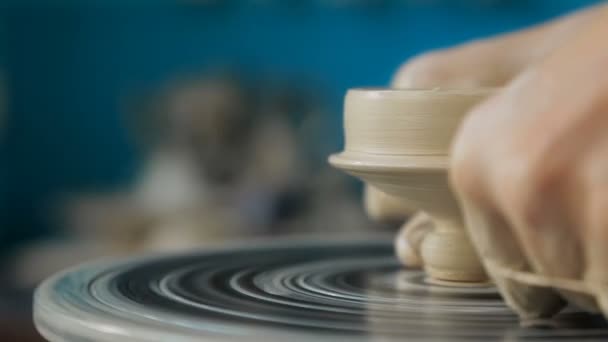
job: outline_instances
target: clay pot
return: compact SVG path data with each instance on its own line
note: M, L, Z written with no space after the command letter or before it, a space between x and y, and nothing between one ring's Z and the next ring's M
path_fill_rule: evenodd
M442 280L476 282L485 281L487 277L477 255L470 242L464 227L460 210L448 183L447 168L451 141L462 119L474 105L493 93L493 89L456 90L382 89L354 89L347 93L344 112L345 147L343 152L331 156L329 160L333 166L359 178L384 193L398 198L402 207L427 212L434 222L434 228L413 246L420 255L425 270L431 277Z

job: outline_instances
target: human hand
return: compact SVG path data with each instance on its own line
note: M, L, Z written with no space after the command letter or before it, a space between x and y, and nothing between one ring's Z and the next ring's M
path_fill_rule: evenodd
M395 78L395 87L457 87L504 86L504 90L475 108L466 118L455 138L451 157L450 176L453 187L463 210L472 241L507 302L524 317L537 317L553 314L562 306L556 295L543 289L527 287L492 273L492 265L499 265L517 270L530 271L546 276L582 280L596 296L603 311L608 312L608 224L608 194L605 190L608 155L608 78L602 76L608 66L608 7L600 6L539 27L509 35L421 56L404 65ZM588 309L596 306L585 297L562 291L561 296ZM408 240L397 238L398 248L408 248Z

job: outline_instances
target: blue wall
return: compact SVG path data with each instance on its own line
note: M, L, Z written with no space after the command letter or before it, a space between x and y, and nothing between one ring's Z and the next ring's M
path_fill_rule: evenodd
M339 126L341 97L346 89L353 86L386 84L395 68L404 60L418 52L528 25L562 13L590 1L547 1L498 1L496 5L474 6L475 1L436 1L431 5L394 1L382 6L339 8L321 5L314 1L299 1L297 6L286 6L286 2L236 1L220 6L193 5L178 1L156 1L141 5L131 2L100 5L93 2L75 2L71 5L24 5L18 3L1 5L0 60L6 70L10 94L9 110L10 118L0 149L2 201L0 237L4 241L33 236L50 227L46 215L60 193L85 188L105 188L119 186L129 181L137 163L137 156L126 132L121 100L142 89L158 86L177 75L200 71L213 66L235 66L258 73L269 72L307 78L325 84L335 107L336 148L341 140Z

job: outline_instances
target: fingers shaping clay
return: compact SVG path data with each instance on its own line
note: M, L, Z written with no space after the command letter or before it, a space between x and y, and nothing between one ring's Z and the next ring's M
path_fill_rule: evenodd
M362 179L367 186L366 207L373 218L380 219L405 217L413 211L422 211L405 224L396 243L397 255L409 267L423 267L429 277L461 285L465 282L484 282L488 280L484 267L470 241L468 233L474 234L474 229L465 229L461 212L448 183L447 172L450 145L459 124L470 109L495 91L490 89L454 90L376 89L353 89L346 95L344 117L345 147L343 152L330 156L329 161L333 166ZM598 306L608 310L608 296L598 295L598 291L577 280L551 278L484 260L484 265L509 304L524 318L544 317L553 314L563 306L563 302L553 289L578 299L574 302L588 311L596 311Z
M458 90L439 90L357 89L348 92L345 102L344 124L345 130L345 148L343 152L330 157L330 164L362 179L367 183L382 192L400 200L400 206L412 210L422 210L431 217L433 229L423 234L413 234L418 237L407 244L413 261L417 257L429 276L441 280L468 282L484 282L487 277L477 255L466 234L458 205L448 185L447 174L448 155L452 139L457 127L468 110L492 93L492 89ZM377 207L374 212L383 212ZM373 207L368 201L367 208Z

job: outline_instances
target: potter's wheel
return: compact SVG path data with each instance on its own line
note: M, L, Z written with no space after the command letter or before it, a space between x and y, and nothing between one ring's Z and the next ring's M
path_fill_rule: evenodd
M503 303L493 287L485 286L454 287L439 283L429 283L421 271L402 269L393 257L390 240L368 240L363 242L283 242L254 247L245 247L126 261L91 264L62 273L46 281L37 291L35 301L35 319L38 330L51 341L178 341L225 340L309 341L344 340L352 341L455 340L511 340L515 339L574 340L603 340L608 338L608 327L601 317L574 312L561 314L552 326L541 329L520 327L517 319Z

